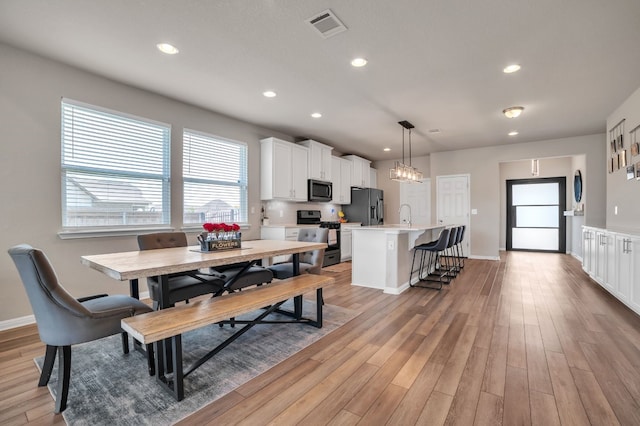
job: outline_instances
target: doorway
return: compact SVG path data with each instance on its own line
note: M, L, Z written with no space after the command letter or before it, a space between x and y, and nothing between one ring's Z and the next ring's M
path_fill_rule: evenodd
M546 178L507 180L507 215L506 250L553 252L566 253L566 222L563 214L566 204L566 177L557 177L555 178Z

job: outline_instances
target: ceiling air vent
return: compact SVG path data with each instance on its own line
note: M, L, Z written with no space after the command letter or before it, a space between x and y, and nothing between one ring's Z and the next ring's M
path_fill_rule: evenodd
M325 39L347 30L343 23L339 20L331 10L328 9L306 20L321 36Z

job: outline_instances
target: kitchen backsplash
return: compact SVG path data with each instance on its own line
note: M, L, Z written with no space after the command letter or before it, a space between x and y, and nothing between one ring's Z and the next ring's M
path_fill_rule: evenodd
M329 203L299 203L279 201L263 201L262 205L265 210L265 217L269 217L269 225L290 224L295 224L297 220L297 210L321 210L321 221L338 221L338 213L341 209L341 205Z

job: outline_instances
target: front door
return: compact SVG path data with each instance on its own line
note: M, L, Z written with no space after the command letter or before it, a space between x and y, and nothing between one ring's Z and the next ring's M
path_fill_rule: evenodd
M556 178L548 178L513 180L507 180L507 231L506 240L507 250L539 251L564 253L566 249L566 222L563 214L566 203L566 178L561 176Z

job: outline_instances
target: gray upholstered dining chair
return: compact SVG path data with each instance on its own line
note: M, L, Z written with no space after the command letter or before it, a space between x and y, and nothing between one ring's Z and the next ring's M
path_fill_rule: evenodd
M60 283L56 274L47 257L41 250L22 243L9 249L9 253L17 268L32 307L41 341L47 345L44 363L38 386L45 386L49 381L57 353L58 359L58 380L55 413L62 412L66 407L70 379L71 359L71 345L87 342L116 334L122 333L122 342L124 354L129 352L128 336L121 328L121 319L152 311L150 307L136 299L125 295L100 295L77 299L71 296ZM151 345L147 345L147 350L149 365L153 365L153 350Z
M300 273L320 274L324 260L324 249L315 250L301 253L299 257ZM298 241L324 243L328 241L328 228L301 228L298 234ZM285 279L293 276L292 255L287 262L279 263L268 267L272 272L275 278L280 279Z

